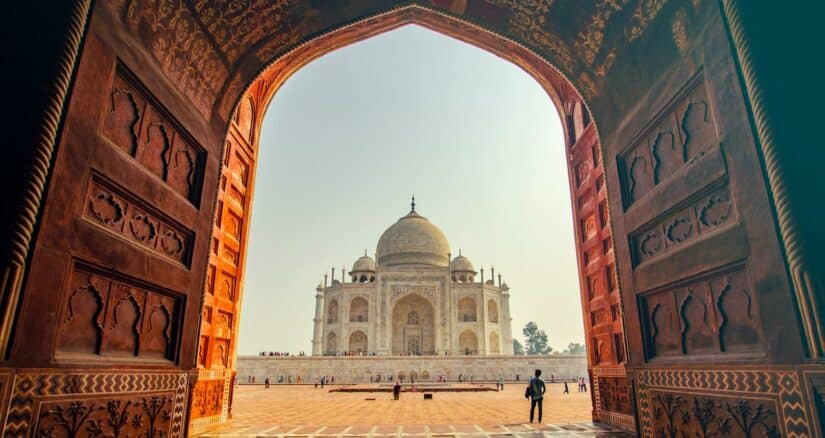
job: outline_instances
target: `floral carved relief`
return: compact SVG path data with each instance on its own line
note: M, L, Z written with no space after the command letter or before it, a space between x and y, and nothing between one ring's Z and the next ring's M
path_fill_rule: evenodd
M715 397L675 394L671 392L656 392L653 396L654 403L653 414L655 436L671 438L690 436L702 437L731 436L778 438L782 436L774 403L756 399L734 399L726 397Z
M165 395L152 395L150 396L136 396L120 399L106 399L82 400L46 403L41 409L41 417L34 436L45 438L54 437L119 437L134 436L157 437L168 436L171 431L173 403L173 397Z

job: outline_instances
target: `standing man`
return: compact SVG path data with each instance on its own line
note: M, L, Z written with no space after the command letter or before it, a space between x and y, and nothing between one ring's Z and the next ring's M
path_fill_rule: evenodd
M393 394L394 400L399 400L400 390L401 390L401 386L398 380L397 379L393 387Z
M499 376L498 383L499 391L503 391L504 389L504 381L502 376Z
M541 423L543 411L543 395L546 390L545 383L540 379L541 371L540 369L535 369L535 377L531 378L529 384L529 389L528 393L531 400L530 417L530 421L532 424L534 417L534 412L537 405L538 407L538 422Z

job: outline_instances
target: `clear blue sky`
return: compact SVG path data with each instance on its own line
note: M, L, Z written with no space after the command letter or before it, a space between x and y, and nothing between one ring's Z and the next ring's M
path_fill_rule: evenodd
M238 353L255 354L259 351L311 351L315 287L332 267L349 269L366 248L372 256L382 231L409 211L410 194L416 194L417 211L443 230L455 255L460 247L478 269L494 267L511 287L512 334L521 338L521 328L531 319L548 332L550 344L559 350L571 342L584 342L563 134L557 112L544 90L520 68L477 48L416 26L408 26L338 50L312 62L287 81L271 102L264 119L252 214Z

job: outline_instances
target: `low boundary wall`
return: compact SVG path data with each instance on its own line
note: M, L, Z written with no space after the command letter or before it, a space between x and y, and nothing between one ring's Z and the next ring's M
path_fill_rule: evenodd
M312 383L324 376L333 376L336 383L369 383L372 376L381 375L381 381L386 381L388 377L409 379L411 375L418 381L432 381L443 375L450 381L457 381L459 376L476 381L494 381L502 377L507 381L525 380L532 376L535 369L541 369L545 379L572 379L587 375L586 355L550 355L546 356L378 356L352 357L310 356L271 357L267 356L239 356L237 362L237 382L241 384L252 383L252 376L255 383L263 383L268 376L272 383L277 383L281 377L284 383L300 383Z

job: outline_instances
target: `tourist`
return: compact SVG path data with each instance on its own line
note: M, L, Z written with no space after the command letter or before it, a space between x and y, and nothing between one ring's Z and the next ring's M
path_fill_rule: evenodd
M581 380L582 390L583 392L587 392L587 383L584 377L582 377Z
M499 391L503 391L504 389L504 380L502 376L499 376L498 381L498 389Z
M397 379L393 387L393 394L394 400L399 400L399 399L401 388L400 382Z
M265 380L265 389L269 389L270 385L270 381L269 377L266 377Z
M567 381L565 380L563 383L564 387L563 388L563 394L567 395L569 394L569 390Z
M543 394L545 393L546 389L544 382L540 378L542 370L538 369L535 372L535 376L530 380L524 396L531 399L530 418L530 422L533 423L534 417L534 412L537 405L538 407L538 422L541 423L543 410Z
M516 374L516 380L517 382L520 381L520 374Z

